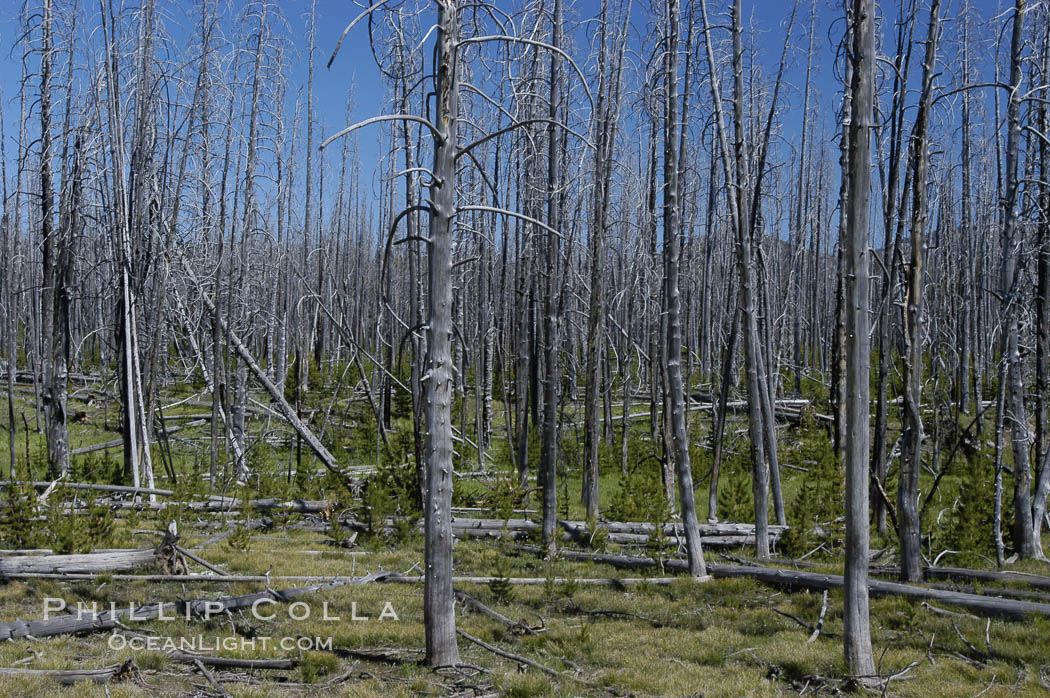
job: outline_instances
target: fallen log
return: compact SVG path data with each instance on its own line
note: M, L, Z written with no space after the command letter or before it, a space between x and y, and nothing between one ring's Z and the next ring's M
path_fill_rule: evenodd
M556 584L572 583L590 586L604 586L619 587L631 584L650 584L667 585L678 581L681 577L644 577L602 578L581 578L511 577L479 576L454 576L452 580L454 584L489 584L495 581L504 581L513 585L544 585L552 582ZM391 574L380 580L384 583L401 583L414 584L423 583L424 577L420 575L397 575Z
M584 680L569 674L563 674L526 657L509 652L481 640L467 633L461 629L457 629L457 634L487 650L501 657L517 662L518 664L530 666L550 675L557 678L565 678L573 680L589 685L591 684Z
M327 500L296 500L280 501L270 498L245 501L226 499L214 499L206 501L167 502L130 501L106 499L96 500L95 504L103 503L111 509L118 511L124 510L161 511L171 508L182 508L194 512L239 513L246 503L253 511L283 511L295 513L311 513L320 514L330 512L333 505ZM67 512L87 509L91 503L84 501L64 502L61 506ZM0 510L10 505L6 502L0 502Z
M72 382L89 383L98 383L104 380L103 376L97 375L70 372L67 379ZM34 374L29 371L14 371L14 378L15 382L23 384L33 384L35 380ZM1 375L6 379L8 372L5 370Z
M523 621L515 621L484 604L472 596L460 590L455 590L455 598L468 606L475 611L490 618L499 622L509 629L514 632L523 632L529 634L534 634L535 630L526 625Z
M71 456L83 455L97 451L110 449L119 447L123 445L123 438L86 446L80 447L71 450L70 453Z
M483 528L460 528L453 526L453 535L457 538L508 539L519 541L529 540L530 532L519 530L503 530ZM755 546L755 536L732 535L730 536L700 536L702 545L713 548L722 547ZM618 533L610 533L605 536L605 542L621 545L645 546L652 542L649 536L642 534ZM591 536L585 531L575 529L561 533L560 541L570 543L591 544ZM771 542L775 542L777 538L776 534L771 532L770 537ZM382 529L389 532L394 529Z
M1050 618L1050 604L1012 599L1007 599L928 588L888 581L869 579L869 592L874 596L885 595L900 596L918 601L936 601L953 604L987 616L1023 617L1029 615L1041 615ZM751 577L764 582L780 586L800 586L811 589L834 589L843 587L843 576L769 568L757 568L734 565L709 565L709 573L716 577ZM682 563L679 568L685 569Z
M917 586L874 579L868 579L869 591L872 595L895 595L919 601L936 601L960 606L987 616L999 616L1022 618L1028 615L1038 615L1050 617L1050 604L1014 599L1007 599ZM842 588L844 578L840 575L762 567L708 563L708 573L716 578L748 577L773 585L791 588L796 587L821 590ZM650 558L562 551L560 555L569 560L584 560L607 563L622 567L641 568L660 566L663 570L687 571L686 561L675 559L659 561ZM534 546L517 546L521 550L542 554L541 550Z
M231 694L227 692L199 659L193 659L192 663L206 679L219 695L222 698L232 698Z
M929 582L925 584L930 588L962 592L984 596L1029 600L1044 603L1050 603L1050 593L1005 587L976 587L964 584L952 583L941 583Z
M300 661L294 658L278 659L250 659L232 658L202 655L171 651L166 654L171 660L192 664L199 662L204 665L221 668L242 669L257 669L288 670L296 668Z
M97 451L110 449L119 447L123 445L123 438L77 448L70 451L70 456L83 455ZM174 434L185 429L203 425L205 420L200 419L183 425L172 426L157 430L157 435L166 436Z
M229 576L230 573L212 564L188 550L176 545L174 548L177 553L201 565L207 569L221 576Z
M501 519L496 518L490 519L455 517L452 522L453 528L502 529L532 531L539 530L539 524L531 520L519 518ZM707 523L697 525L700 535L716 536L754 535L754 524L738 523ZM611 522L599 521L594 525L612 533L652 534L658 526L648 522ZM667 536L683 535L683 528L681 523L668 523L660 527L661 532ZM558 523L565 529L581 530L589 527L588 522L575 520L559 520ZM784 526L770 525L769 530L779 535L788 527ZM392 523L392 519L387 520Z
M275 509L300 513L326 513L332 511L333 503L328 500L310 500L296 499L285 501L280 501L273 498L247 500L248 506L255 510L262 511L267 511ZM212 495L206 504L206 508L216 507L220 510L227 508L239 509L244 507L245 501L236 498L217 496Z
M21 555L0 557L0 579L7 578L21 574L55 574L109 572L129 571L146 567L157 567L166 572L176 569L175 548L178 537L168 534L157 546L149 548L124 550L113 550L83 554L65 554Z
M309 575L235 575L201 574L170 575L162 574L122 574L72 573L68 574L46 573L15 573L6 578L10 580L19 579L43 579L72 582L83 581L137 581L163 583L168 582L183 584L193 583L218 584L244 583L297 582L352 582L356 577Z
M46 677L64 685L70 685L85 681L97 683L104 683L136 677L138 672L133 659L129 659L122 664L111 665L101 669L57 670L14 668L0 668L0 676L12 676L26 678Z
M138 607L126 607L95 613L89 611L51 618L36 619L27 621L19 620L0 624L0 640L15 639L29 636L39 638L69 634L106 631L117 627L122 623L154 620L163 615L170 617L195 617L210 618L225 612L249 607L256 602L266 600L282 602L327 590L353 584L365 584L382 579L389 574L381 570L362 577L348 578L338 581L276 591L271 589L265 591L244 595L170 602L160 602ZM230 581L223 576L222 581Z
M986 582L1009 583L1022 583L1039 589L1050 589L1050 577L1027 573L1011 571L997 571L952 567L927 567L923 571L925 579L956 579ZM899 575L899 568L893 567L872 567L872 574Z
M162 496L174 496L174 490L115 485L87 483L67 482L60 481L58 486L76 490L87 490L117 493L142 494L152 494ZM35 481L30 483L35 489L45 490L53 483L49 481ZM5 480L0 482L0 487L23 484L16 481Z

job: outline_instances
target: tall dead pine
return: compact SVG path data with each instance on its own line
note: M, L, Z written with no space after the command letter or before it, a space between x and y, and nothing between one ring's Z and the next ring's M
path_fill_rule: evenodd
M664 289L667 312L666 327L668 401L670 406L670 427L681 514L686 538L689 571L695 578L706 575L695 506L687 430L685 419L685 397L681 367L682 337L680 314L679 272L681 221L680 201L677 104L678 100L678 42L680 11L678 0L669 0L667 7L667 41L664 52L665 106L664 131L664 180L663 219Z
M868 474L870 452L870 384L869 211L871 176L871 134L873 122L873 66L875 61L873 0L853 0L850 20L852 72L850 91L851 98L847 162L846 223L841 244L844 266L844 296L846 316L845 386L846 390L844 436L846 460L846 551L844 583L844 652L849 671L857 676L870 677L875 674L870 631L868 576L869 530Z

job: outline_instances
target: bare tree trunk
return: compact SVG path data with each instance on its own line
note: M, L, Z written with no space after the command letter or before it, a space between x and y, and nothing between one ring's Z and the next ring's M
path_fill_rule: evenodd
M914 20L904 18L908 10L901 6L897 25L897 45L890 115L889 151L882 183L884 193L883 220L882 274L883 284L878 317L878 371L874 441L871 467L874 480L885 490L889 469L889 458L887 454L888 404L889 377L894 344L891 338L893 319L892 312L896 290L897 251L906 208L906 198L897 209L897 194L899 186L905 97L907 92ZM887 505L881 495L872 497L878 531L884 534L887 530ZM903 198L907 196L909 177L906 169Z
M871 644L867 578L869 550L868 486L870 401L869 278L869 211L871 168L871 134L873 118L874 12L873 0L853 0L850 22L852 61L851 95L848 152L848 193L843 246L845 263L847 332L846 361L846 547L843 627L845 659L850 672L857 676L871 676L876 672Z
M904 364L904 414L905 418L900 475L898 482L897 503L901 552L901 577L903 581L922 581L922 567L918 491L924 428L921 413L922 369L923 286L925 281L924 259L926 251L928 151L927 134L940 28L940 0L933 0L930 9L929 25L924 59L920 100L910 145L912 166L911 254L908 277L907 301L904 313L905 341Z
M706 567L703 557L695 507L688 438L685 419L685 398L681 366L682 344L680 315L679 268L681 224L679 194L679 175L677 103L678 99L678 72L677 61L679 37L680 8L677 0L669 0L667 6L667 42L665 55L664 184L663 214L664 220L664 276L667 313L667 383L669 390L670 418L681 514L686 540L689 571L694 578L706 576Z
M753 471L753 489L756 532L756 557L769 558L768 537L768 511L769 473L767 453L768 444L763 406L764 377L762 341L758 320L758 283L753 256L751 225L752 211L749 184L749 172L745 142L744 90L742 44L742 10L740 0L735 0L733 8L734 136L733 147L736 165L736 177L738 266L742 291L742 313L748 393L749 430Z
M3 228L2 251L4 283L2 291L3 306L5 311L4 330L6 357L6 389L8 420L9 464L9 476L11 480L17 480L16 429L14 402L14 386L17 369L17 335L18 325L17 300L14 290L15 271L12 226L9 205L10 201L7 187L6 148L6 131L2 110L0 110L0 185L3 195L2 208L3 212L0 224ZM16 176L16 192L14 197L15 219L15 229L18 230L20 195L20 188L22 169L19 165ZM19 155L24 141L24 122L23 122L18 143ZM0 101L4 97L0 89Z
M1007 388L1004 394L1005 403L1004 416L1010 427L1013 452L1015 529L1013 538L1022 558L1043 558L1041 546L1035 539L1032 518L1028 448L1029 434L1025 410L1020 351L1018 311L1020 274L1017 267L1024 236L1019 236L1018 213L1018 150L1021 132L1020 104L1021 70L1025 0L1016 0L1011 41L1010 89L1007 107L1007 138L1005 156L1005 190L1002 202L1004 221L1001 237L1002 257L1000 272L1001 320L1003 325L1002 350Z
M41 229L43 265L43 283L41 307L42 329L42 368L47 431L48 465L52 478L64 473L69 469L69 452L66 407L67 363L69 352L68 319L70 274L66 268L72 261L68 247L69 238L62 229L54 230L54 197L51 173L52 157L51 109L52 35L52 2L45 0L42 8L40 62L40 131L41 152L39 169Z
M1046 183L1050 173L1050 149L1044 140L1039 141L1039 203L1042 213L1039 221L1037 235L1037 279L1035 311L1036 355L1036 436L1035 440L1036 482L1032 505L1033 537L1036 544L1041 547L1041 537L1047 505L1047 497L1050 492L1050 436L1048 432L1050 416L1050 337L1050 223L1046 216L1050 209L1050 187ZM1040 77L1045 81L1050 73L1050 21L1044 20ZM1038 109L1040 131L1045 134L1050 130L1050 120L1046 104L1040 103Z
M605 67L607 59L606 36L608 21L608 1L603 1L601 5L599 71L599 85L595 122L599 125L591 131L598 135L598 148L594 156L594 197L588 243L590 272L590 282L585 353L585 371L583 465L581 503L589 520L598 516L598 406L602 349L604 345L604 283L603 254L607 199L605 195L611 184L605 176L606 140L609 122L606 112L608 84L605 78ZM624 414L628 414L629 408L625 400Z
M557 545L556 530L557 489L556 485L558 442L558 409L560 381L559 350L560 327L559 316L559 234L552 231L558 230L560 222L560 145L554 123L559 117L561 108L560 57L552 53L550 70L549 103L547 138L547 224L553 230L547 231L544 249L546 286L544 294L544 360L545 368L541 449L538 478L542 493L542 529L543 543L552 554ZM552 21L553 29L552 45L558 49L562 36L562 0L554 0Z
M724 350L717 403L713 410L712 457L712 467L709 491L709 508L708 521L713 522L718 521L718 505L717 498L721 464L723 460L723 451L726 414L734 357L739 330L742 300L739 293L731 295L734 299L734 308L729 329L729 338Z
M961 184L962 250L970 252L960 265L960 280L959 297L961 302L959 362L956 390L960 413L968 413L970 409L971 391L971 380L973 372L974 339L972 330L976 309L970 298L974 281L972 277L974 258L971 248L973 234L972 193L971 118L971 91L967 90L962 94L961 115ZM968 14L962 18L962 79L965 84L971 80L969 35L970 20L968 1L963 10ZM982 407L978 403L977 412Z
M452 582L452 553L453 539L451 525L452 465L452 426L451 422L452 358L450 348L452 329L452 220L456 205L456 142L458 107L458 72L457 41L459 22L457 0L440 0L438 13L435 75L437 136L434 140L434 182L431 187L431 210L428 258L427 353L424 379L427 438L427 492L424 520L424 553L425 559L424 616L427 662L431 667L459 664Z

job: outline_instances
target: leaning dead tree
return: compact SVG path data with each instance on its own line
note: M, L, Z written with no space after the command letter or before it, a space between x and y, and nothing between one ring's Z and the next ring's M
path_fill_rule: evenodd
M1050 109L1050 14L1044 4L1014 3L999 36L981 23L985 9L934 2L899 8L871 86L867 32L874 3L855 3L840 56L850 57L842 112L816 88L832 64L818 39L828 14L812 6L808 38L793 36L796 7L785 7L776 56L761 33L768 17L741 0L662 1L642 12L632 0L607 0L588 8L554 0L502 4L443 1L435 21L431 0L375 0L350 30L378 61L390 114L366 121L378 137L355 142L353 125L336 148L315 151L325 115L314 97L313 36L328 18L319 4L297 20L278 2L251 0L232 17L206 0L176 41L154 0L127 6L34 0L23 14L20 124L5 123L2 301L9 471L14 482L84 470L144 497L178 489L192 471L214 489L280 483L305 490L396 479L398 515L425 514L431 661L452 661L456 634L450 592L453 536L503 538L501 531L462 528L451 502L452 480L466 476L494 487L470 506L506 499L537 519L506 537L542 536L545 553L607 527L600 518L673 520L693 575L704 573L700 545L735 545L740 536L690 534L696 518L755 520L760 558L831 539L817 554L834 560L847 527L852 667L864 664L862 454L869 448L871 525L898 533L901 576L917 580L936 556L1039 557L1050 481L1050 309ZM792 58L808 42L806 88L796 101L787 97ZM649 543L649 532L608 529L615 544ZM346 124L358 108L363 92L348 94ZM124 474L103 466L122 447ZM639 49L640 20L656 41ZM865 444L867 409L874 411L872 442ZM878 364L868 396L865 361ZM940 35L951 23L963 23L962 36ZM296 60L303 64L303 89L294 84ZM189 403L207 411L184 422ZM707 485L707 505L689 494Z
M702 552L693 489L693 482L685 420L685 395L682 377L681 357L682 353L679 282L680 240L679 161L678 86L678 68L680 9L677 0L668 0L666 12L667 31L664 50L664 183L663 216L664 293L667 310L667 386L676 479L679 493L680 510L685 533L689 573L695 578L706 576L706 569ZM756 527L756 537L764 536L767 532ZM768 543L758 542L759 551Z
M922 341L926 246L926 228L928 224L928 194L929 146L927 138L940 29L940 0L931 3L923 67L919 108L916 116L910 143L911 154L910 161L912 189L911 228L911 252L908 269L906 306L902 318L905 331L904 372L905 377L904 408L906 424L903 436L900 476L898 480L897 506L901 549L901 576L904 581L921 581L920 521L918 507L920 470L924 429L921 410L922 370Z

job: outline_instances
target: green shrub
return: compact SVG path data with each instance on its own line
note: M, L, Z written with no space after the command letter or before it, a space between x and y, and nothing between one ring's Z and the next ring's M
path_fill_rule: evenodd
M99 503L95 497L91 496L88 501L87 509L84 515L86 528L86 533L90 548L99 548L110 547L113 538L115 518L113 510L104 503Z
M87 534L87 528L83 517L69 513L70 500L63 496L65 487L52 492L47 501L47 528L46 535L50 542L49 546L55 554L68 554L90 552L90 541Z
M717 497L719 518L723 520L742 523L754 523L754 501L749 456L745 456L748 447L745 443L740 453L731 454L724 458L721 470Z
M333 654L317 651L309 651L303 653L299 669L301 677L304 683L315 683L321 678L334 672L339 666L339 658Z
M949 514L942 516L941 507L932 506L926 515L933 519L928 529L933 537L933 545L936 549L959 551L952 563L964 566L982 566L995 558L995 548L992 534L993 526L994 453L991 448L983 448L961 459L957 457L940 485L941 493L951 505ZM1008 498L1012 501L1012 488L1004 486L1003 519L1004 542L1012 541L1013 508Z
M247 552L251 549L252 535L251 528L243 524L238 524L234 529L230 536L227 537L226 544L229 549L240 552Z
M496 561L493 579L488 582L489 589L496 599L498 603L506 604L512 602L515 596L515 586L510 582L511 570L511 566L508 559L501 554Z
M480 498L480 505L492 510L495 518L505 520L513 517L515 509L524 507L528 497L528 488L520 482L516 474L505 471L499 471L492 483L482 482L482 484L488 488L489 492Z
M823 542L829 550L840 546L842 542L836 532L829 527L816 531L815 525L832 521L844 515L844 476L831 442L821 427L813 426L802 431L799 452L808 469L803 475L797 495L787 513L790 528L780 539L780 546L785 555L794 557L808 552Z
M610 519L620 521L646 521L656 524L662 524L670 518L670 510L663 491L662 474L659 461L655 459L647 459L630 467L626 476L621 475L618 490L614 496L607 513Z
M41 537L38 525L33 523L32 519L36 514L37 494L31 483L25 482L12 482L4 487L4 498L8 505L2 512L0 519L0 538L5 546L17 549L24 549L40 547Z

